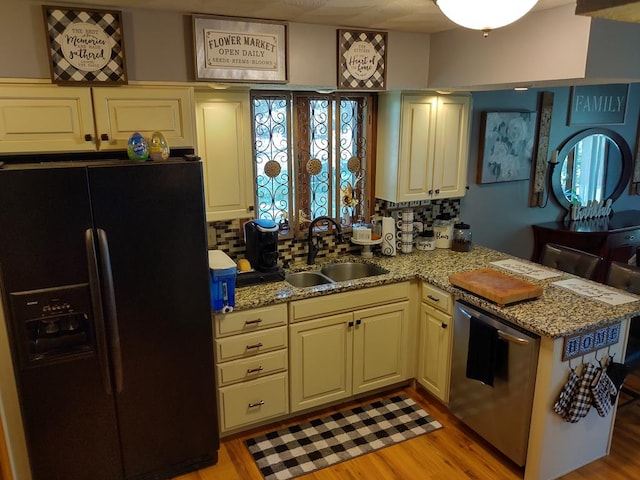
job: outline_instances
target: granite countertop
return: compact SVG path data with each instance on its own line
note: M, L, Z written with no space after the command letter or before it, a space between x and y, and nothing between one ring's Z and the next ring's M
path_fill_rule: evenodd
M554 338L572 335L600 326L604 326L640 314L640 296L638 301L616 306L587 298L551 284L559 280L578 277L565 273L560 276L545 280L535 280L490 264L491 262L515 257L475 244L470 252L457 252L447 249L438 249L431 251L415 251L410 254L399 254L395 257L375 256L371 259L365 259L359 256L342 256L326 262L361 261L378 264L390 273L367 278L312 287L296 288L283 281L238 288L235 292L235 310L241 310L364 288L417 279L422 280L451 293L458 299L462 299L485 310L492 312L528 330L540 335ZM451 285L447 277L453 273L473 270L482 268L491 268L543 287L543 295L538 299L526 301L503 307ZM321 265L292 264L290 271L319 269ZM519 258L518 261L529 262Z

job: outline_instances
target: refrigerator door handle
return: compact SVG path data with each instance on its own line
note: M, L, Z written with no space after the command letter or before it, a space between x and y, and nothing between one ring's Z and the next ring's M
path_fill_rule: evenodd
M95 247L93 230L88 228L85 232L85 246L86 246L90 293L92 304L97 346L98 359L104 388L107 395L113 395L111 377L108 360L108 351L105 328L98 272L97 257Z
M122 361L120 341L116 308L115 296L109 251L107 235L105 231L97 228L98 244L100 252L100 262L104 295L104 305L105 313L108 323L112 361L113 361L115 385L117 394L123 391L123 378Z

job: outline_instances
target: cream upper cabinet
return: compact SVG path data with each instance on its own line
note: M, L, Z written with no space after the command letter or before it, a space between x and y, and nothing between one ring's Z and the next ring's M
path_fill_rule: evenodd
M161 132L171 147L195 147L195 134L193 108L193 88L187 87L120 86L122 87L93 87L92 92L96 131L98 138L99 150L119 150L126 149L128 140L133 133L138 132L148 139L156 131Z
M398 92L385 92L380 95L378 110L378 137L375 197L394 202L405 202L458 197L464 196L466 192L467 158L469 137L470 95L444 95L410 94Z
M420 344L419 349L418 382L426 389L442 401L448 402L451 363L452 335L453 324L452 317L452 310L453 302L450 294L424 282L422 290L422 300L419 333Z
M84 87L61 87L50 85L0 85L0 153L14 153L96 151L96 145L91 94L91 89Z
M253 171L251 159L250 107L249 92L212 92L196 92L196 104L197 146L198 155L202 158L205 182L205 196L207 221L211 221L251 217L254 209L253 190Z
M162 132L170 147L194 147L195 141L193 113L193 96L191 87L158 87L136 86L104 87L82 87L47 85L0 85L0 153L80 152L125 150L131 133L138 132L148 138L155 131Z

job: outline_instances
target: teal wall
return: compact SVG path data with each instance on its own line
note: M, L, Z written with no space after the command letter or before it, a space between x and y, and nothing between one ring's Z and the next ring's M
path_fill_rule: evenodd
M470 138L468 180L469 190L461 202L461 219L471 224L474 242L524 258L530 258L533 247L532 224L561 220L567 212L555 203L552 195L545 208L529 207L530 180L485 184L476 184L476 176L479 155L481 112L490 111L536 111L539 93L543 91L553 92L554 100L549 145L549 157L554 149L558 149L567 138L588 127L582 126L567 126L567 116L571 91L570 86L523 91L504 90L473 93L473 105ZM640 83L630 84L625 123L618 125L596 125L616 132L626 139L632 152L636 151L636 140L640 110ZM613 205L614 211L631 210L640 210L640 196L630 196L627 189Z

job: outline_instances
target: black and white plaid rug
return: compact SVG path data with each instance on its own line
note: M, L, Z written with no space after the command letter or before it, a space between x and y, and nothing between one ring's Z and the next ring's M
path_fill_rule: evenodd
M399 395L357 407L250 439L245 442L265 480L283 480L293 478L426 433L442 428L441 424L435 420L406 395Z

